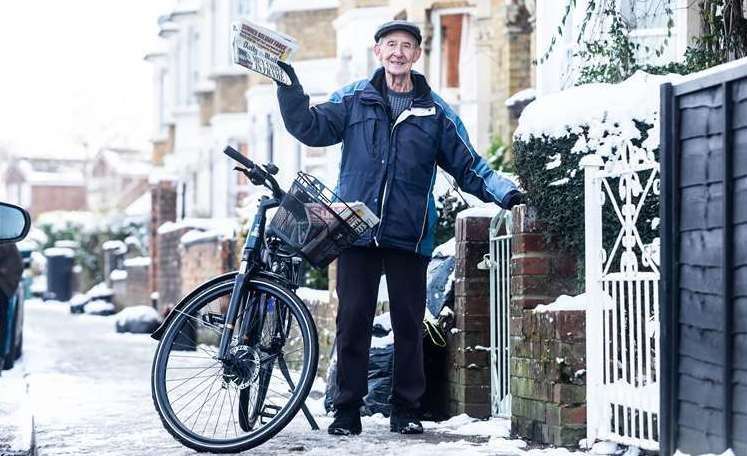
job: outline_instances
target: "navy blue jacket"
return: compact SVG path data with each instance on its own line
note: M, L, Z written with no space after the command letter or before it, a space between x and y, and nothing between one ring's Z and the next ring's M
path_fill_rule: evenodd
M287 130L297 139L308 146L321 147L343 142L339 177L336 192L343 201L361 201L380 217L380 224L359 241L357 245L376 245L413 251L429 257L433 251L437 214L432 192L438 165L454 177L459 187L486 202L494 202L505 208L516 189L512 182L489 168L486 162L476 153L458 116L428 85L423 75L413 72L414 96L411 107L393 120L386 99L386 85L383 68L379 68L371 79L355 82L332 94L327 102L309 108L309 99L300 85L278 86L278 96L281 113Z

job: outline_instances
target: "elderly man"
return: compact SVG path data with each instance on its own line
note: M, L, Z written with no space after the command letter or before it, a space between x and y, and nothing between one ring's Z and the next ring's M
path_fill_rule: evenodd
M292 81L290 86L279 85L277 92L280 108L287 130L307 146L328 146L342 141L343 145L337 193L343 201L363 201L380 219L379 225L339 257L337 283L339 302L337 317L337 383L340 390L334 400L335 418L328 430L331 435L348 435L361 433L360 407L367 392L368 354L381 272L385 272L389 292L394 344L391 431L410 434L424 432L418 416L419 401L425 389L422 326L426 296L426 270L433 247L437 215L432 193L438 165L454 177L460 187L485 201L509 208L521 201L521 195L512 182L491 170L470 144L465 128L456 114L428 85L424 77L411 69L421 54L421 34L417 25L404 21L393 21L382 25L375 33L374 54L382 65L369 80L355 82L332 94L328 102L311 107L292 67L280 62Z

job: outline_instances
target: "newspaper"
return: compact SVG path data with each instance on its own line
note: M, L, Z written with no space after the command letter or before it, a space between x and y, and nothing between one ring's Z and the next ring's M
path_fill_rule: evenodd
M351 216L351 210L370 227L376 226L379 222L379 218L363 203L359 201L345 203L341 202L331 203L329 208L319 203L305 203L304 205L307 212L307 218L311 213L317 218L323 220L331 225L338 220L333 214L344 220Z
M277 65L277 61L290 62L299 47L298 43L290 36L268 29L243 18L232 24L232 53L234 62L248 69L285 84L290 84L290 80L286 73Z
M363 203L359 201L348 203L347 202L347 206L370 227L376 226L379 222L379 218ZM343 218L347 217L346 208L341 212L337 211L341 216ZM332 206L335 207L335 205L342 203L333 203Z

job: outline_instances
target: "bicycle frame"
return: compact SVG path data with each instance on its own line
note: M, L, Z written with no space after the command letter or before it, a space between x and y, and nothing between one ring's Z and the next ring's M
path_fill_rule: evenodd
M229 346L245 290L246 282L256 270L261 261L260 255L265 233L266 211L279 206L280 202L277 198L271 198L263 196L260 202L259 208L243 247L240 265L226 313L223 332L221 336L217 358L221 361L228 361Z

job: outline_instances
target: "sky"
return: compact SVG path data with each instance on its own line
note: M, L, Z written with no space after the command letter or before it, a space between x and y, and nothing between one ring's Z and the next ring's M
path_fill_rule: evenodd
M152 122L152 72L150 64L144 61L144 55L157 48L157 16L167 10L168 0L1 0L0 5L0 145L12 153L57 156L80 154L81 144L123 146L148 149Z

